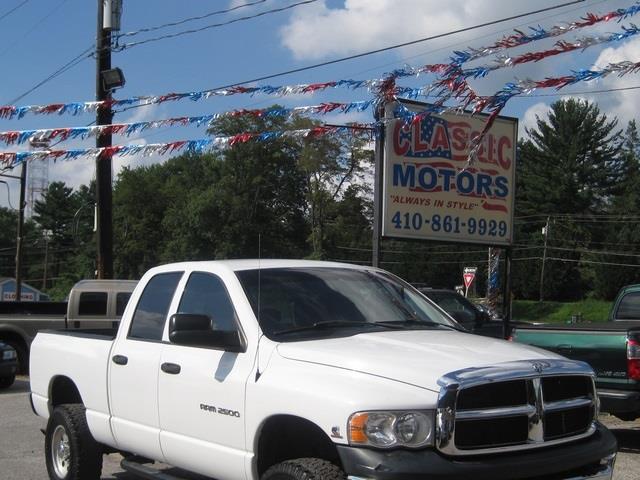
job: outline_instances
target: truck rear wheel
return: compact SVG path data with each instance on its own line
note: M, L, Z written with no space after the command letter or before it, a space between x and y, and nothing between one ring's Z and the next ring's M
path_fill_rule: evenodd
M45 439L45 455L47 471L51 480L99 480L102 468L102 452L100 446L93 438L87 425L84 406L80 404L67 404L56 407L48 421Z
M261 480L346 480L346 475L339 467L325 460L316 458L302 458L300 459L288 460L275 465L270 468L262 475Z
M18 363L18 374L27 375L29 372L29 357L27 349L24 344L18 341L12 340L3 340L6 344L10 346L16 350L17 357Z

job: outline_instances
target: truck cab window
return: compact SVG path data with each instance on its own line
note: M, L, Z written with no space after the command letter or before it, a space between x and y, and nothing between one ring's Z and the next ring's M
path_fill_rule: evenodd
M184 291L178 310L179 313L201 314L206 315L212 319L212 328L215 330L228 331L233 331L237 330L236 316L231 300L223 283L218 277L212 274L201 272L194 272L190 276Z
M153 277L147 284L136 307L131 324L128 338L150 340L161 340L165 322L170 304L179 281L182 276L182 272L172 272L159 274Z
M619 304L615 318L618 320L635 320L640 319L640 292L632 292L626 294L621 300Z
M107 308L108 292L82 292L80 295L78 309L78 315L83 316L105 316L107 313Z
M131 292L119 292L116 296L116 316L122 316L124 312L126 306L131 296Z

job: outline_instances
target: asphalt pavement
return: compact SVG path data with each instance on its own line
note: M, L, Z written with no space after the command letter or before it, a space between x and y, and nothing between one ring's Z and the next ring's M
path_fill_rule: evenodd
M48 480L44 458L44 437L40 430L45 427L45 422L32 413L28 399L29 386L28 378L20 377L12 387L6 390L0 390L0 479L5 480ZM604 414L601 419L617 437L619 444L619 452L613 480L637 480L640 476L640 419L633 422L624 422ZM137 477L122 471L119 465L121 457L116 454L104 456L102 480L137 480ZM195 480L203 477L191 476Z

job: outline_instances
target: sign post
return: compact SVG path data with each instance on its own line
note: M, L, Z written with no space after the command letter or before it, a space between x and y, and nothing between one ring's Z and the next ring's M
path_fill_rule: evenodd
M477 271L477 267L465 267L463 273L463 277L465 288L465 297L468 297L468 291L474 280Z

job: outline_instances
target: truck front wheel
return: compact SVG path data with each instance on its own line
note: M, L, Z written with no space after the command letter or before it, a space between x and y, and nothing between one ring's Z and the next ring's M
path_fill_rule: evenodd
M56 407L48 421L45 439L45 455L47 471L51 480L99 480L102 468L102 452L99 445L93 438L87 425L84 406L80 404L67 404Z
M302 458L300 459L288 460L275 465L271 467L262 475L261 480L346 480L346 475L339 467L325 460L316 458Z

